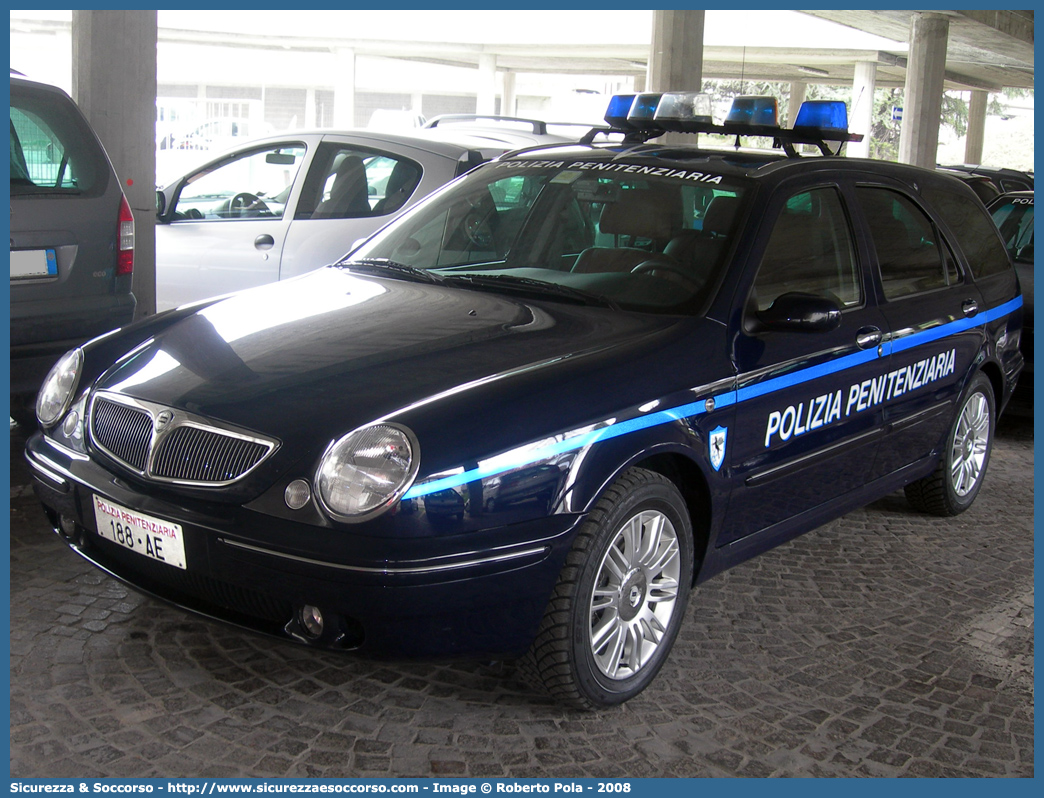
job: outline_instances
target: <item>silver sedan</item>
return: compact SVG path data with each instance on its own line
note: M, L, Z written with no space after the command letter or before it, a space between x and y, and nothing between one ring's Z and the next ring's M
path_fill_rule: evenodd
M570 140L552 135L535 136L456 125L400 135L370 131L292 131L242 144L176 180L159 192L156 238L157 310L162 310L302 274L340 259L360 241L427 195L478 164L524 146Z

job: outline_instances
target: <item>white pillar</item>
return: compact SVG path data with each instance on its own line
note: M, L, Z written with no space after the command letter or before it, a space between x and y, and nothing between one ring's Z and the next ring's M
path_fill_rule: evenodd
M788 112L786 121L781 120L781 123L784 127L793 128L797 115L801 105L805 100L807 92L807 84L803 82L791 82L790 87L788 101Z
M945 70L949 19L945 15L930 13L915 13L912 18L899 153L899 162L931 168L936 166L941 109Z
M477 82L478 80L476 107L476 114L491 115L496 114L496 55L483 53L479 57Z
M317 126L317 109L315 88L309 87L306 91L304 116L301 127L306 128L312 128Z
M503 78L503 88L501 98L501 115L508 116L517 116L516 73L509 71L505 71L502 76Z
M864 135L861 142L847 142L845 151L849 157L868 158L870 154L870 137L873 119L877 64L873 62L859 62L855 65L849 127L850 132Z
M72 95L101 140L112 162L135 219L135 251L132 289L137 301L136 317L155 314L156 92L157 12L153 10L72 10Z
M653 10L652 38L648 69L647 92L678 91L700 91L702 87L702 71L705 11L701 10Z
M969 115L964 162L970 164L981 164L984 144L985 129L988 101L988 92L984 90L972 90L969 106Z
M653 10L651 45L646 84L640 91L655 92L678 91L701 91L705 12L701 10ZM680 133L668 133L658 139L662 142L672 144L695 144L698 138L692 134Z
M334 105L333 126L339 128L351 128L356 126L355 115L355 80L356 58L354 50L350 48L337 48L334 53L335 70L333 83L334 87Z

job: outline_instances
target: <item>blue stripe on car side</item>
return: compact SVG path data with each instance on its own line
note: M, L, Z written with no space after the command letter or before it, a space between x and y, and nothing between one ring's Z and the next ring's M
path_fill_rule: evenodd
M1001 319L1023 305L1020 296L1004 304L970 318L951 322L892 341L881 355L873 348L739 389L712 396L714 409L720 409L826 376L841 372L889 354L908 350ZM537 449L526 450L517 462L506 462L498 457L496 465L477 468L413 486L404 494L403 499L418 498L527 465L595 443L686 418L691 418L708 412L705 399L620 422Z

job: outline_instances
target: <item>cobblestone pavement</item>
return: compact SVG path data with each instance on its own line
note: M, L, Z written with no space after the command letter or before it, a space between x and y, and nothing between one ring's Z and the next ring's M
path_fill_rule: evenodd
M28 489L19 434L12 435L11 563L11 772L14 777L365 777L1033 776L1033 440L1032 419L1003 420L984 490L970 512L948 521L912 514L900 492L740 566L693 591L684 627L668 663L651 689L621 708L593 714L561 709L525 685L513 664L388 664L304 649L196 619L127 590L71 554L48 529Z

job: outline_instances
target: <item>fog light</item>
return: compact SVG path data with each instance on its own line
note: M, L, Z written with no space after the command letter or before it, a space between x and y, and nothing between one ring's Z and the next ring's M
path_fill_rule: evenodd
M59 518L59 528L63 536L70 541L74 541L77 537L77 529L75 519L63 514Z
M300 612L300 621L303 629L311 638L317 638L321 636L324 628L324 621L322 613L319 608L311 605L304 605Z
M285 502L290 509L299 510L308 504L311 498L310 487L308 482L302 479L298 479L291 482L286 488L284 494L284 498Z
M65 435L70 438L77 437L79 422L79 416L76 410L72 410L67 415L62 427Z

